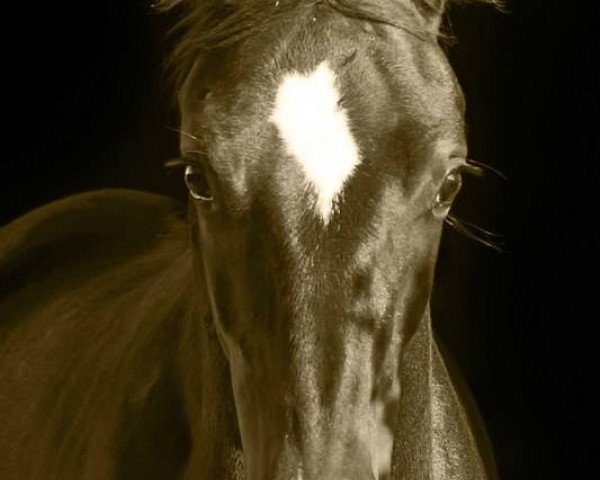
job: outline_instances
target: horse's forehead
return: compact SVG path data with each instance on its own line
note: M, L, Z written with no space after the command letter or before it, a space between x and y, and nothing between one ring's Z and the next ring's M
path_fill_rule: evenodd
M204 132L214 167L241 197L251 195L258 176L267 178L273 188L283 185L284 192L291 194L309 190L312 196L311 204L318 216L327 224L344 189L362 164L378 162L384 171L388 162L409 161L410 149L424 148L420 141L443 124L449 125L450 137L462 129L460 98L452 74L438 48L410 39L394 42L393 48L374 49L366 45L364 31L355 38L326 39L320 43L318 37L291 42L288 38L273 43L249 42L242 48L245 55L235 54L199 65L187 81L186 97L197 98L196 90L206 89L206 82L213 91L205 102L192 102L192 107L183 109L183 129L195 135L199 131Z

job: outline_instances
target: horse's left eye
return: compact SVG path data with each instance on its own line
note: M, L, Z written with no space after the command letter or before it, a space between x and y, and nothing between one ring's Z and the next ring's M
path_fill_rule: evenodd
M462 177L459 169L457 168L449 172L445 178L435 198L433 206L433 211L436 215L441 216L447 215L454 200L461 188L462 184Z
M184 174L185 182L191 195L195 199L208 202L213 200L213 195L206 172L201 166L187 165Z

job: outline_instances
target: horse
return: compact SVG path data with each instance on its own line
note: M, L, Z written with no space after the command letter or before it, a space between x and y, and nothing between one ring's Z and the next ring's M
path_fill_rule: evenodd
M180 112L180 157L168 165L181 168L189 194L187 206L156 194L124 190L104 190L76 195L39 208L3 227L0 233L0 412L0 477L4 479L368 480L401 479L469 480L495 478L492 455L465 393L448 367L432 331L429 302L442 227L461 185L461 175L475 168L467 159L463 94L438 41L446 2L440 0L161 0L158 9L180 11L179 38L170 58Z

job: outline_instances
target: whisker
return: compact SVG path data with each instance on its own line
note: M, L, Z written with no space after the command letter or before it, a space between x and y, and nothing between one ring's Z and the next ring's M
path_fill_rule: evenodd
M164 168L175 168L179 167L186 166L186 165L185 161L181 158L178 157L167 160L163 165Z
M479 177L481 177L485 174L485 170L482 168L478 166L469 163L465 163L467 164L462 165L460 170L463 172Z
M206 156L206 152L201 150L193 149L186 149L182 156L183 159L193 161L194 159L194 155L196 155L200 157L204 157Z
M483 172L488 171L493 173L498 176L504 180L506 180L509 178L507 176L497 169L489 165L476 161L472 159L467 159L467 167L471 166L478 170L482 173L475 173L480 176Z
M190 139L200 142L200 139L192 134L185 131L179 128L173 127L167 126L169 125L164 125L164 128L170 131L181 134Z
M166 168L175 168L189 165L195 163L201 163L202 159L206 158L206 153L200 150L192 149L185 151L182 156L173 158L166 161L163 165Z
M459 219L449 214L444 221L458 232L466 237L476 241L493 249L498 252L504 253L506 251L503 247L504 244L503 235L494 233L486 230L474 224L464 220Z

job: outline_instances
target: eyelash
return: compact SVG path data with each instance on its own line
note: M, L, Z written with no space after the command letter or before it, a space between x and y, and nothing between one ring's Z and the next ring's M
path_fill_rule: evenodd
M499 252L504 252L504 247L505 243L503 235L494 233L480 227L470 222L458 218L451 214L447 214L444 220L449 226L462 235L493 249ZM478 177L483 177L487 172L492 173L503 180L507 180L507 176L498 170L488 165L470 159L464 164L457 168L462 172L474 175Z

